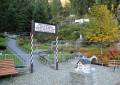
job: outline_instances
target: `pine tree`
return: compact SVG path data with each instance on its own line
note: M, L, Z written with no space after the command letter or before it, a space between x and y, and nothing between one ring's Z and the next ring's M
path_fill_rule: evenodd
M36 0L33 5L34 6L33 13L33 19L38 22L48 22L49 18L50 15L48 11L49 11L48 1L46 0Z
M62 9L62 5L60 0L53 0L51 4L51 15L52 13L53 17L57 17L61 15L63 7Z
M4 30L8 27L5 26L7 25L6 21L7 17L6 18L7 14L7 10L9 6L10 0L0 0L0 32L6 31Z
M91 6L96 2L93 0L70 0L71 2L71 6L74 13L78 16L82 16L86 14Z

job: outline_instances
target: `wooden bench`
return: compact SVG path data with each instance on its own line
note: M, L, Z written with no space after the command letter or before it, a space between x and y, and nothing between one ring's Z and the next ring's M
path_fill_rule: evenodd
M18 73L15 67L14 61L12 60L0 60L0 77L10 75L14 75Z
M120 67L120 60L109 60L109 62L108 66L110 67L114 67L114 70L119 67Z

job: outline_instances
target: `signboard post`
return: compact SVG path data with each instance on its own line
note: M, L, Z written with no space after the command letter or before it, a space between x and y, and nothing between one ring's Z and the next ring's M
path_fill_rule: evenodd
M57 30L55 25L45 24L41 23L37 23L32 20L32 24L31 37L31 60L30 61L31 73L33 73L33 31L38 32L42 32L49 33L56 34L56 42L55 55L54 53L55 57L55 69L58 70L58 37Z
M32 24L30 36L31 38L31 49L30 62L30 72L33 73L33 33L34 25L34 21L32 19Z
M56 44L55 53L55 57L54 55L55 59L55 69L58 70L58 36L56 36Z

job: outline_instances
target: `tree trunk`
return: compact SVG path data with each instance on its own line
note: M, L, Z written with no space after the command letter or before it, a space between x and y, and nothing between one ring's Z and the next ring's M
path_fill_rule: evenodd
M103 51L103 45L101 44L100 51L102 57Z

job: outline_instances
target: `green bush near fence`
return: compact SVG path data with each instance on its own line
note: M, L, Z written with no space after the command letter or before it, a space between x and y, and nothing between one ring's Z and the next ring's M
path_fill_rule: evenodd
M6 45L5 41L6 41L4 37L0 36L0 50L5 50L6 49Z
M28 53L30 53L31 49L31 47L30 40L28 38L24 37L18 37L17 40L18 44L21 48L22 50Z
M40 44L38 48L37 46L36 48L43 49L49 49L49 44L47 43L43 43L45 44Z
M14 61L15 65L21 65L23 63L18 59L20 58L17 58L14 54L10 53L12 52L8 49L5 50L0 52L1 53L0 58L0 60L9 59Z
M23 50L24 51L28 53L32 52L31 51L31 47L30 43L24 43L21 47Z

